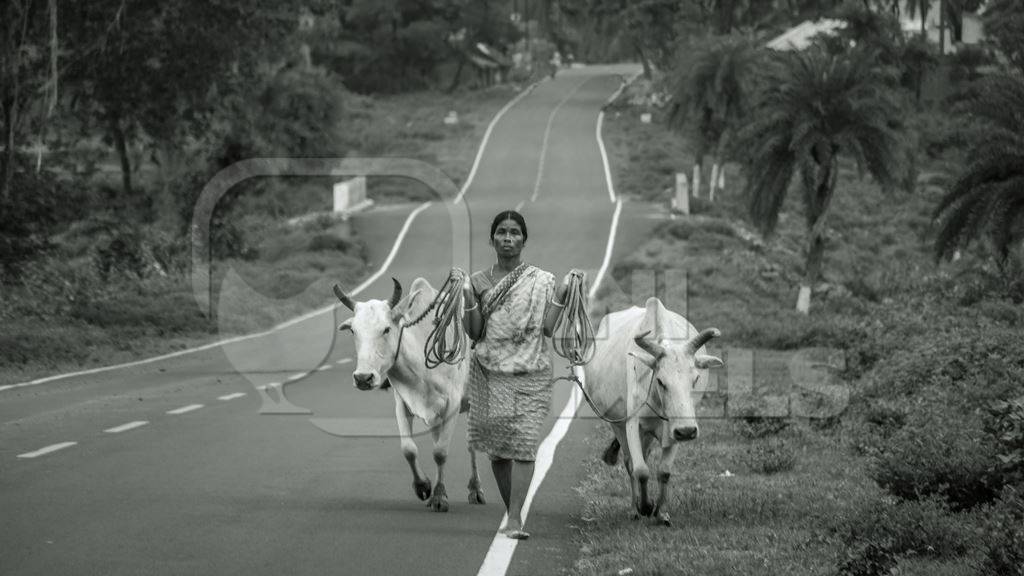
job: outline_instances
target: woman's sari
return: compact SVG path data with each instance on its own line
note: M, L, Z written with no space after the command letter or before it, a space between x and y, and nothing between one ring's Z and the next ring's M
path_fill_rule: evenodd
M552 377L552 366L546 339L543 334L543 319L547 304L554 295L555 277L550 273L524 263L493 285L484 273L478 272L471 277L475 293L484 293L481 303L485 324L483 337L476 342L471 363L469 386L469 445L475 450L488 453L491 457L534 461L541 427L550 408Z

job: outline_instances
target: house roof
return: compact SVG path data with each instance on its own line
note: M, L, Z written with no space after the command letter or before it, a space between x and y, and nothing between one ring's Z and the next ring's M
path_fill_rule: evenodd
M766 46L771 49L779 51L802 50L808 47L814 37L820 34L833 34L835 30L846 27L846 22L835 19L822 19L817 21L806 21L788 30L784 33L768 42Z

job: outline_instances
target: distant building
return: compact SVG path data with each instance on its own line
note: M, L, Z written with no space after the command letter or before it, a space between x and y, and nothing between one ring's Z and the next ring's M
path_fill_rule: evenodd
M833 19L824 19L816 21L806 21L790 29L767 43L768 48L779 51L802 50L809 46L813 38L820 34L832 34L846 25L844 21ZM959 45L977 45L985 39L981 19L982 8L978 14L964 13L961 22L946 22L946 53L955 53ZM939 7L940 0L933 0L924 23L926 36L934 44L939 45L939 30L940 26ZM914 18L908 18L905 11L901 17L900 26L906 36L920 35L921 31L920 13Z
M823 19L816 21L806 21L788 30L781 35L773 39L766 44L768 48L778 51L799 51L809 47L814 37L820 34L832 34L838 29L845 27L846 23L840 20L832 19Z
M946 21L945 39L946 53L952 53L957 51L957 45L972 45L981 43L984 39L983 27L981 21L981 16L984 12L984 5L977 14L965 13L960 23ZM938 46L940 39L939 33L940 23L940 0L932 0L924 23L926 38ZM921 20L919 12L912 20L904 12L901 18L901 28L907 36L921 33Z

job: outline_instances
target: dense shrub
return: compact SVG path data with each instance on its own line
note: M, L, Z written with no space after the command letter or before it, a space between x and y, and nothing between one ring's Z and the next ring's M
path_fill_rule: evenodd
M55 222L54 211L58 205L57 201L61 196L58 183L45 173L37 174L31 170L15 171L8 197L0 197L0 228L3 232L0 236L0 284L12 284L18 280L26 264L48 248L50 244L48 236Z
M854 508L850 514L838 518L834 527L839 538L851 549L866 542L886 542L889 550L895 554L908 554L952 557L959 556L970 550L974 544L972 529L973 519L963 514L952 513L948 505L940 498L931 497L915 501L892 501L888 499L880 499Z
M992 507L987 510L986 521L983 526L982 550L982 558L979 568L979 574L983 576L1024 576L1024 486L1015 488L1009 486Z
M888 398L920 398L926 388L952 393L953 405L962 407L966 411L984 407L993 401L1019 396L1024 390L1024 333L1018 329L990 327L982 329L964 326L963 322L949 319L946 325L920 326L922 333L903 344L904 350L898 354L889 354L873 373L866 391L867 395Z
M995 402L989 409L990 420L986 428L992 435L997 446L997 454L998 462L996 470L1005 483L1024 483L1024 397L1015 400Z
M892 576L898 573L898 555L892 551L890 542L869 542L847 552L847 558L837 567L836 576Z
M31 362L37 362L42 359L81 362L89 357L92 341L79 337L64 327L56 325L40 329L39 325L23 326L6 323L0 334L0 367L21 365Z
M929 496L943 497L954 509L967 508L993 500L1002 482L991 470L996 458L995 448L985 433L979 416L955 411L940 401L919 404L910 412L906 424L881 445L869 471L872 478L882 487L899 498L913 500Z
M759 439L778 434L791 426L792 422L789 418L777 417L764 417L748 416L737 420L737 428L740 435L747 439Z

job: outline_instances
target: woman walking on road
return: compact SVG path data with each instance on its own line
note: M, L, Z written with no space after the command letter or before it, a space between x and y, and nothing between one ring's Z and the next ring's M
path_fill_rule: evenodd
M473 273L464 283L465 308L464 326L469 337L474 341L468 393L470 400L468 435L471 449L489 454L496 481L509 516L503 532L510 538L523 539L530 537L523 529L522 506L532 479L540 430L549 411L552 391L552 366L546 342L564 305L569 274L557 288L554 275L522 261L521 254L528 235L525 220L517 211L503 211L492 222L489 241L496 253L496 262L486 269Z

